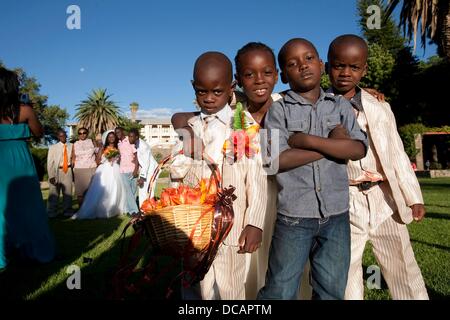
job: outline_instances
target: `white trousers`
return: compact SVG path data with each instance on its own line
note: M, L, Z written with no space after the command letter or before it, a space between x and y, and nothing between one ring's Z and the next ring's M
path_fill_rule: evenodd
M200 283L201 294L202 300L245 300L245 288L246 266L246 254L238 254L239 247L229 246L222 244L219 249L216 257L208 272Z
M351 238L351 260L346 291L345 295L345 299L349 299L360 300L364 299L364 285L363 278L362 259L366 242L370 241L373 247L373 252L386 282L389 288L392 298L398 300L408 299L423 300L429 299L421 272L415 259L413 250L411 244L407 226L394 220L393 216L388 217L384 222L377 226L371 226L369 221L376 221L371 215L378 214L375 212L371 212L367 196L360 192L352 193L350 208Z

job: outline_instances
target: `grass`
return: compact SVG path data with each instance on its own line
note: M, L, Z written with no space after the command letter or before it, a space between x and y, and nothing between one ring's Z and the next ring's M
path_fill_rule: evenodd
M427 214L425 219L419 223L411 223L408 227L412 244L416 259L422 272L429 295L431 299L442 299L450 297L450 196L450 178L440 178L438 179L419 179L425 201ZM391 299L385 283L383 280L382 289L365 290L365 298L374 300L387 299ZM370 244L368 244L365 251L362 264L366 267L377 263L372 253Z
M13 259L7 269L0 273L0 299L20 299L33 300L37 299L52 300L105 299L111 291L110 282L113 273L117 265L120 253L120 235L130 218L125 216L108 219L90 220L70 220L66 218L56 218L50 220L50 226L54 233L58 247L58 253L56 259L51 263L40 265L30 265ZM416 258L422 271L429 294L431 299L441 299L450 297L450 227L450 179L443 178L439 179L420 179L427 209L427 218L422 222L409 225L409 229ZM67 290L66 281L70 275L66 269L71 265L78 265L81 270L81 290ZM167 284L168 277L162 279L158 286L152 286L150 291L143 298L155 298L162 297L163 291ZM365 298L377 300L390 298L388 291L385 287L380 290L367 290ZM364 265L369 266L376 263L368 244L364 256ZM157 193L163 188L165 184L158 184ZM44 190L43 195L46 200L47 194ZM128 236L133 232L129 229Z

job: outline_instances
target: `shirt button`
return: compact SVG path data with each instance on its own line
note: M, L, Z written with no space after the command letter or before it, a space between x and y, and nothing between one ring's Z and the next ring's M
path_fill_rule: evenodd
M316 190L318 191L316 192L318 192L322 191L321 190L320 186L319 188L318 186Z

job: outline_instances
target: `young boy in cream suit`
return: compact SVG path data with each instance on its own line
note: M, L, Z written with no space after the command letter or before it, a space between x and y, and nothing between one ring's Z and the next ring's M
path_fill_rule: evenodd
M366 157L357 161L349 161L348 168L350 187L351 256L351 260L345 297L347 299L364 299L364 290L362 268L362 258L366 242L371 241L373 250L393 299L428 299L426 288L419 268L415 259L406 225L413 221L421 221L425 213L420 187L397 131L395 118L388 103L381 103L364 91L359 89L357 85L366 72L368 48L366 42L356 35L344 35L338 37L331 43L328 53L328 71L332 85L332 93L342 95L350 101L354 108L359 126L368 133L369 146Z
M201 109L201 113L188 120L189 126L195 134L201 138L205 147L204 151L219 167L222 177L222 183L225 188L232 184L236 189L234 193L238 198L233 202L234 216L233 226L227 237L223 242L211 267L200 284L201 298L205 300L215 299L236 300L245 300L246 254L257 250L261 242L266 208L267 186L267 179L258 157L250 158L245 157L234 163L224 160L223 145L231 133L232 118L234 113L228 103L233 93L234 85L232 78L232 66L230 60L220 52L208 52L201 55L197 60L195 64L192 83L195 91L197 102ZM174 161L179 167L171 171L171 179L181 179L185 177L187 170L178 170L186 167L189 171L188 175L193 175L199 178L209 178L211 173L208 167L201 162L182 156Z

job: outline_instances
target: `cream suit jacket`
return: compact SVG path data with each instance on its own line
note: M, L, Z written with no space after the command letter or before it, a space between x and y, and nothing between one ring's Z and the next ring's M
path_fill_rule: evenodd
M63 147L64 145L60 142L50 146L47 158L47 168L48 176L49 180L55 178L58 182L59 168L60 164L62 164L63 160ZM68 164L71 164L72 148L72 144L68 141L67 144Z
M423 198L417 178L412 168L408 157L404 150L403 144L397 130L395 117L389 104L380 102L374 97L362 89L362 103L372 141L388 183L390 187L393 198L397 207L399 217L403 223L407 224L413 221L412 212L409 206L416 204L423 204Z

